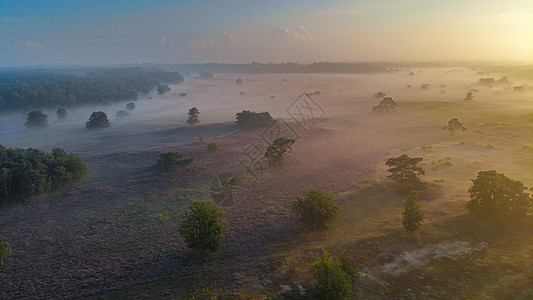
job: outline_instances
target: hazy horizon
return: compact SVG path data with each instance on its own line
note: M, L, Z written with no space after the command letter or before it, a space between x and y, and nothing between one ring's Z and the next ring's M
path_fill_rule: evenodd
M391 1L335 1L324 3L317 1L270 1L266 3L254 1L231 1L220 3L213 1L198 3L191 1L159 1L157 5L140 1L92 1L88 3L75 3L61 1L21 1L0 3L0 67L158 63L247 63L251 62L274 63L288 62L307 63L322 61L345 62L391 62L396 63L419 62L531 63L533 59L533 4L529 1L513 0L503 3L499 1L451 1L444 3L417 1L402 3Z

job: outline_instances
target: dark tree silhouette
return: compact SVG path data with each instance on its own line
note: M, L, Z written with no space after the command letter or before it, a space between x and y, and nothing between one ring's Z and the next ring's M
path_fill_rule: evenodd
M394 112L398 106L398 104L390 97L384 97L377 106L372 107L372 112L375 113L381 113L379 114Z
M127 111L123 110L119 110L121 111L117 111L116 116L119 117L126 117L130 115Z
M241 79L240 77L236 80L236 84L238 85L242 85L243 83L242 77Z
M157 91L159 95L162 95L170 91L171 89L168 85L164 84L158 84L157 87Z
M162 153L161 152L160 157L157 161L156 168L164 172L167 172L171 170L175 167L184 167L189 165L193 163L193 158L183 159L183 154L176 152L168 152L166 153Z
M424 175L425 171L417 165L424 159L422 158L412 158L405 154L395 158L390 158L386 161L386 165L393 168L386 170L392 174L387 176L387 177L397 182L404 184L416 186L420 186L421 182L418 176L420 175Z
M466 131L466 129L462 123L456 118L454 118L448 121L448 125L443 127L443 130L447 130L450 131L451 136L452 135L458 130Z
M501 173L497 173L494 169L487 171L482 171L478 172L477 178L472 180L473 184L468 190L471 199L466 206L472 216L500 223L507 222L527 216L533 204L533 200L528 191L522 182L514 180Z
M372 97L376 99L381 99L385 97L386 95L386 94L382 92L379 92L377 93Z
M420 207L418 193L414 191L411 195L407 196L404 206L404 210L402 214L403 218L402 219L402 224L404 228L408 233L410 240L411 238L411 234L416 231L420 229L424 218L421 206Z
M276 139L269 147L268 146L264 155L265 159L267 160L270 167L281 164L283 160L283 157L287 154L292 150L292 146L296 141L293 139L281 137L281 138Z
M92 113L89 119L86 123L86 127L87 129L91 129L106 128L110 126L110 123L107 116L105 112L99 111Z
M68 114L66 109L64 108L59 108L56 112L57 117L59 120L63 120L67 118Z
M39 110L40 111L33 111L29 112L27 120L24 125L29 128L45 128L49 126L47 120L47 115L43 113L43 112Z
M200 112L199 111L196 107L193 107L188 110L188 118L186 122L188 124L192 126L193 125L200 122L199 117Z
M126 108L127 111L134 111L136 107L135 104L136 103L131 102L133 103L127 103Z
M260 127L269 125L272 121L272 116L267 112L263 112L257 113L254 111L244 110L241 112L236 114L236 122L239 127Z

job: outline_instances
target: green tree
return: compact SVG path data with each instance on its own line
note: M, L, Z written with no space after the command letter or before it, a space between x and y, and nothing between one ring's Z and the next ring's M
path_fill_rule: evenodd
M488 171L482 171L478 172L477 178L472 180L473 184L468 190L471 199L466 206L471 215L480 218L500 223L507 222L527 216L533 204L533 200L528 191L522 182L514 180L506 176L502 173L498 173L493 169Z
M285 155L289 153L292 149L292 145L295 143L295 139L285 138L282 137L277 139L269 147L268 146L264 155L265 159L268 161L269 167L281 164Z
M64 108L59 108L56 112L57 117L59 120L63 120L67 118L68 114L66 109Z
M49 126L47 120L47 115L45 114L41 111L30 111L28 115L27 121L25 122L25 126L29 128L45 128Z
M218 207L214 206L211 202L201 201L195 201L187 212L183 215L183 219L179 226L179 233L183 236L188 247L193 249L205 251L213 251L219 249L221 245L222 234L224 227L221 217L223 213Z
M394 112L398 106L398 104L390 97L384 97L377 106L372 107L372 112L375 113L381 113L379 114Z
M386 165L393 168L386 170L392 174L387 176L387 177L406 186L411 185L414 187L418 187L421 186L421 181L418 176L420 175L424 175L425 171L417 165L424 159L422 158L412 158L405 154L395 158L390 158L386 161Z
M443 127L443 130L447 130L450 131L451 135L454 135L455 131L459 130L466 131L466 129L462 123L456 118L452 118L454 119L449 120L447 126Z
M199 111L196 107L193 107L188 110L188 118L186 122L188 124L192 126L193 125L200 122L199 117L200 112Z
M307 227L312 230L319 230L326 229L328 225L335 221L338 216L339 208L334 201L335 194L326 195L319 190L310 189L304 199L298 197L293 203L293 208L296 212L301 222Z
M242 127L261 127L269 125L272 121L272 116L267 112L262 112L258 113L254 111L244 110L241 112L236 114L236 120L237 126Z
M335 258L330 256L328 252L324 250L322 258L313 263L313 271L316 282L315 288L319 299L333 300L340 299L346 299L353 293L352 288L353 278L343 270L341 262Z
M424 218L421 206L420 207L418 193L414 191L411 195L407 196L404 206L404 210L402 214L403 215L402 224L404 228L408 233L410 239L413 232L419 230L422 224Z
M92 113L89 119L86 123L86 127L87 129L91 129L106 128L110 126L110 123L108 118L105 112L101 111L97 111Z
M3 265L6 258L12 254L12 250L10 246L9 242L7 242L5 238L6 237L0 236L0 261L1 265Z
M165 172L170 171L172 168L177 167L182 167L187 166L193 163L193 158L183 159L183 154L176 152L168 152L166 153L162 153L161 152L160 157L157 161L156 167L161 170Z

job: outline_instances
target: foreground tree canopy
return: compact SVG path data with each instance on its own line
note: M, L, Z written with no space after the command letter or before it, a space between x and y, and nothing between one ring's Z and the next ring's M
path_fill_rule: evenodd
M514 180L501 173L497 173L494 169L487 171L479 171L476 179L472 180L473 184L468 190L471 199L467 204L467 208L472 216L496 222L507 222L514 219L522 218L528 215L533 203L533 199L527 191L528 189L522 182Z
M222 211L210 202L202 201L194 201L189 211L185 212L183 216L182 221L179 226L179 233L183 236L188 247L196 250L209 251L213 251L219 249L221 245L222 234L224 227L221 219Z
M244 110L241 112L236 114L236 122L239 127L259 127L266 126L272 122L272 116L267 112L263 112L257 113L254 111Z
M316 283L315 287L318 298L326 300L347 299L352 293L352 284L360 277L360 273L353 262L344 256L339 260L331 256L328 252L324 250L322 258L314 262L312 267L313 267L314 278L316 279Z
M326 195L319 190L310 189L304 199L298 197L293 203L293 207L302 223L311 230L320 230L325 229L333 222L337 219L339 208L334 201L335 194Z
M398 104L390 97L386 97L382 99L378 105L373 107L372 110L373 113L387 113L394 112L398 106Z
M443 127L443 130L447 130L451 132L449 133L452 135L454 135L455 131L461 130L462 132L466 131L466 127L457 119L459 118L452 118L454 119L449 120L447 126Z
M33 70L29 71L18 71L0 72L0 110L7 110L22 109L27 106L38 107L65 107L88 104L106 104L116 101L138 99L138 93L147 94L160 83L176 84L184 81L183 76L177 72L169 72L137 67L113 68L81 69L74 73L85 75L58 74L57 70L46 72Z
M110 126L110 122L109 121L106 113L101 111L97 111L92 113L89 119L86 123L86 128L89 129L106 128Z
M25 122L25 126L29 128L44 128L49 126L47 120L47 115L45 114L41 111L30 111L28 115L27 121Z
M33 148L25 149L17 149L6 148L0 145L0 200L7 200L35 196L49 191L56 187L72 182L82 177L87 173L88 167L78 156L71 154L67 154L63 149L59 148L54 149L51 154Z

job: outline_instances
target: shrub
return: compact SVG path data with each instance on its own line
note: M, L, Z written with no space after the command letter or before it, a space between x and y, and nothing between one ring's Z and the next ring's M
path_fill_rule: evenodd
M387 113L394 112L398 106L398 104L390 97L384 97L377 106L372 107L372 112L375 113Z
M218 144L213 142L212 143L208 143L207 148L208 152L215 152L219 151L220 148Z
M12 254L12 251L10 245L3 236L0 236L0 261L1 265L3 265L6 258Z
M326 229L330 223L334 222L338 218L339 207L334 202L335 194L326 195L319 190L310 189L304 199L298 198L293 203L293 207L302 223L307 227L312 230Z
M218 249L221 245L222 234L224 226L221 220L222 211L210 202L200 201L196 201L192 203L191 208L184 214L183 219L179 226L179 233L183 236L188 247L193 249L205 251L213 251Z
M315 287L319 299L335 300L348 298L352 293L352 286L353 278L343 270L341 262L335 258L331 257L328 252L324 250L322 258L314 263L313 266L314 277L317 281Z
M97 111L92 113L89 119L86 123L86 128L89 129L106 128L110 126L110 123L106 114L106 113L101 111Z
M285 138L282 137L275 140L266 150L264 157L268 161L269 167L279 164L282 162L284 156L289 153L292 149L292 145L295 143L295 139Z
M67 118L68 114L66 109L64 108L59 108L56 112L57 117L59 120L63 120Z
M172 168L177 167L183 167L192 164L193 160L193 158L183 159L183 154L176 152L168 152L166 153L162 153L161 152L160 157L157 161L156 167L161 170L167 172L165 171L170 171Z
M161 95L165 94L165 93L170 91L172 89L166 84L158 84L156 89L157 89L158 94Z
M416 231L420 228L424 218L422 210L420 205L418 201L419 201L418 193L413 192L410 196L406 197L406 200L404 206L404 210L402 214L403 218L402 219L402 224L404 228L408 233L410 239L412 233Z

